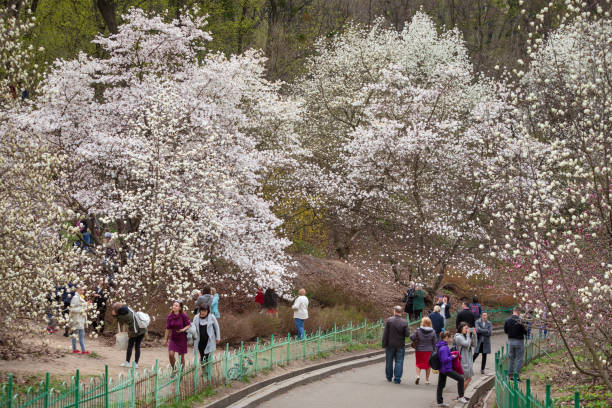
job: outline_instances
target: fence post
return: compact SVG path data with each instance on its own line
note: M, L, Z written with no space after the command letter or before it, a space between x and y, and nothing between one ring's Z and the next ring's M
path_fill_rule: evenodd
M351 328L349 328L350 338L349 345L352 344L353 340L353 323L351 319L350 323L349 327Z
M333 344L333 348L334 354L336 351L336 344L337 338L336 340L337 334L337 327L336 323L334 323L333 333L334 333Z
M75 408L79 408L79 402L80 397L79 392L80 390L79 369L76 370L75 387Z
M529 408L531 407L531 393L530 380L528 377L526 380L526 407Z
M552 406L551 393L551 389L550 384L547 384L546 387L546 394L545 407L547 408L551 408Z
M228 359L229 347L229 343L226 343L226 349L224 355L224 365L223 363L224 369L224 374L225 382L227 385L228 381Z
M130 371L131 373L131 388L130 386L131 394L131 408L135 408L135 398L136 400L135 391L135 363L136 365L135 359L132 363L132 366Z
M8 408L12 408L13 406L13 374L9 374L8 383Z
M210 358L206 361L207 373L208 385L210 385L212 380L212 370L214 363L214 353L213 351L210 355Z
M105 365L105 369L104 380L105 381L104 388L104 407L107 408L108 408L109 404L108 387L108 380L109 382L108 375L108 365Z
M319 357L321 353L321 329L319 326L317 337L317 356Z
M273 358L274 340L274 336L272 333L271 337L270 348L270 352L269 367L271 370L273 363Z
M259 370L258 362L259 346L259 338L258 336L256 340L255 351L255 371L258 372Z
M579 392L575 392L574 397L574 408L579 408L580 406L580 394Z
M290 354L291 340L290 333L288 333L286 345L287 349L286 354L287 360L286 358L287 364L288 364L290 360Z
M175 392L176 396L175 398L177 403L179 402L180 398L180 384L182 369L181 359L179 355L178 362L178 372L176 378L176 388Z
M49 406L49 387L50 377L49 372L46 372L45 379L45 385L44 404L44 408L48 408Z
M199 380L198 373L198 366L199 368L198 355L194 353L194 395L196 395L198 390L198 378Z
M159 375L158 366L159 362L156 358L155 367L154 387L154 408L158 408L158 379Z
M307 359L306 358L306 342L308 337L307 333L302 340L303 356L303 360Z

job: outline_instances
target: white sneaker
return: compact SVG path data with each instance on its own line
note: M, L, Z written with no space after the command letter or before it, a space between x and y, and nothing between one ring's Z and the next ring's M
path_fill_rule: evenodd
M464 404L468 403L468 401L465 397L461 397L457 399L457 401Z
M139 365L138 367L138 363L135 363L134 366L135 369L138 369Z
M440 408L448 408L449 406L449 404L447 403L441 403L437 405Z
M126 361L122 363L119 365L122 367L130 367L130 363Z

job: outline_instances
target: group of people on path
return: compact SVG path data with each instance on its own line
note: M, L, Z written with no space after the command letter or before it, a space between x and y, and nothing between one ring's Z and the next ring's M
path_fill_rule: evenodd
M420 293L413 296L411 309L408 304L411 290L420 291L419 286L411 286L405 297L407 303L405 307L395 306L393 310L393 316L386 321L381 344L386 351L386 363L385 372L387 381L400 385L403 372L403 363L407 338L411 339L411 347L415 349L416 371L415 385L419 385L421 380L421 372L425 370L425 384L429 384L432 365L438 365L439 374L436 395L437 404L441 407L449 406L442 400L447 377L457 381L458 387L457 402L468 403L464 393L474 375L473 363L481 355L480 373L485 375L487 356L491 351L492 324L476 297L472 298L472 303L464 302L456 317L454 333L446 329L451 307L448 295L441 296L429 315L421 318L419 327L411 334L408 319L403 319L402 312L407 310L414 310L414 299L420 297ZM526 330L522 322L510 319L506 322L509 332L509 344L515 344L513 351L518 356L522 353L519 344L523 344L520 338L521 327ZM519 373L522 362L517 356L514 370L510 369L510 374ZM511 336L518 338L516 342L510 340Z

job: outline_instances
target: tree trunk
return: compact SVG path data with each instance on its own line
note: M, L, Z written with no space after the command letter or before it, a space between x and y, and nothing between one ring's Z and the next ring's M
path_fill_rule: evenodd
M116 5L114 0L95 0L96 6L100 12L107 28L110 33L114 34L118 32L118 28L116 16Z

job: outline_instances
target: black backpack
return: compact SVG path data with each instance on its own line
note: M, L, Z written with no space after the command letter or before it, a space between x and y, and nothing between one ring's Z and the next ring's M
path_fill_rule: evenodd
M441 362L438 356L437 351L437 347L431 354L429 358L429 364L432 369L436 370L440 370L441 366Z

